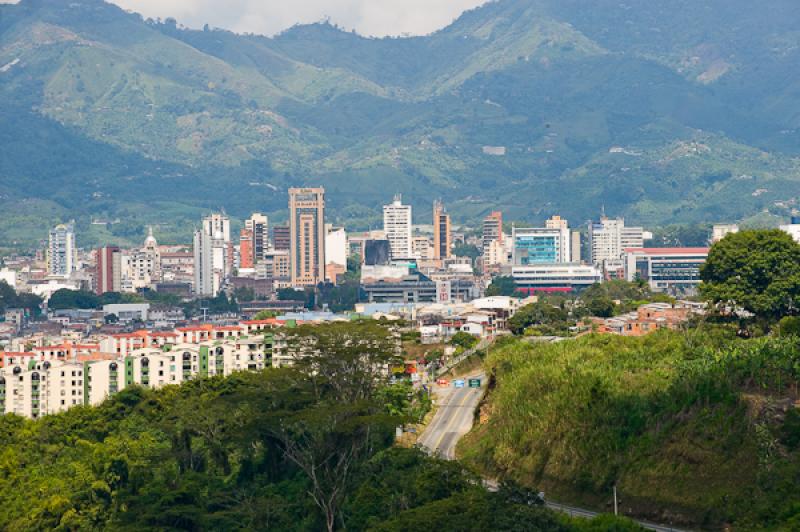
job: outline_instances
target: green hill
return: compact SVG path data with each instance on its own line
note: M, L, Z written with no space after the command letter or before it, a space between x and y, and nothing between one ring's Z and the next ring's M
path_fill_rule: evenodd
M444 198L458 222L470 222L500 206L513 218L537 221L557 211L579 224L606 206L607 213L654 225L787 216L800 194L797 156L800 137L800 85L790 73L800 67L800 36L794 27L799 14L795 2L780 0L766 9L744 0L691 2L684 0L626 5L609 0L499 0L467 12L448 27L424 37L374 39L341 30L329 24L300 25L272 38L213 29L188 30L171 20L154 22L100 1L24 0L0 7L0 133L0 208L15 213L25 201L49 204L39 224L14 215L0 220L0 247L31 243L43 237L41 227L71 217L87 227L92 217L124 218L133 226L156 224L168 240L186 240L193 220L205 210L224 207L236 219L258 210L284 216L287 186L320 183L328 187L332 218L359 229L377 221L381 205L395 192L404 193L424 221L434 195ZM108 237L82 229L81 245ZM486 154L486 146L505 148L505 155Z
M617 486L623 513L703 529L721 529L726 522L738 530L793 530L798 525L800 503L795 489L800 467L800 411L797 407L798 369L796 339L735 340L694 330L687 333L661 332L641 339L597 335L551 345L532 345L518 339L491 353L485 364L494 377L481 417L483 421L460 443L460 457L489 474L543 488L554 500L611 509L613 485Z

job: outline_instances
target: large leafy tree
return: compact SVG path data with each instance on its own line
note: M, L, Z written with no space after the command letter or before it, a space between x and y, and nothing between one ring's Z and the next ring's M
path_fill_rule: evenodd
M486 296L504 296L523 297L523 295L517 288L513 277L507 276L500 276L494 278L486 291Z
M717 305L742 308L765 320L777 322L782 316L797 314L800 297L800 245L793 240L791 236L781 230L752 230L729 235L712 247L707 261L701 269L702 284L700 288L704 298Z

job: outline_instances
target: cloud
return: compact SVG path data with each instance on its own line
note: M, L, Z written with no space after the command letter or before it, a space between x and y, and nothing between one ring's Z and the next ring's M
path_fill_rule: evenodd
M299 23L311 23L326 19L348 30L353 29L364 35L379 36L408 34L419 35L430 33L447 25L464 11L482 5L487 0L112 0L117 4L126 9L138 12L147 17L174 18L183 25L199 28L205 24L234 31L272 35Z

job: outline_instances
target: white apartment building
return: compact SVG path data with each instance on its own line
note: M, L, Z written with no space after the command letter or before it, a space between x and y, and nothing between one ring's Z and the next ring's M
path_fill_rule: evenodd
M412 241L412 209L410 205L403 205L401 199L401 195L396 195L392 204L383 206L384 222L384 231L390 244L390 252L392 260L401 259L413 258Z
M233 250L230 237L230 221L226 215L214 214L203 220L202 228L194 233L194 289L196 295L213 297L219 293L225 281L232 272L233 260Z
M84 403L84 377L83 365L77 362L43 361L30 361L27 366L21 364L9 365L0 370L0 413L13 414L33 419L52 413L56 413Z
M623 218L611 219L603 216L599 222L592 222L589 227L589 234L591 257L592 264L603 265L610 263L620 263L625 249L644 247L645 233L642 227L626 227Z
M335 228L329 225L326 229L325 248L326 272L327 279L332 282L336 282L336 276L347 271L348 242L346 230L341 227Z
M72 223L58 225L49 232L49 239L47 253L47 262L48 274L53 277L68 278L77 270L77 251L75 240L74 224Z

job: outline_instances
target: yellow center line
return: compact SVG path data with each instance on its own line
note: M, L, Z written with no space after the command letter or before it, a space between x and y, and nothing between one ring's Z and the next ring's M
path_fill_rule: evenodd
M454 414L449 421L446 426L433 449L434 451L438 450L440 445L442 441L449 431L450 427L458 418L459 410L456 410L455 416ZM470 390L466 395L463 401L455 408L459 409L463 407L470 398L472 394Z

